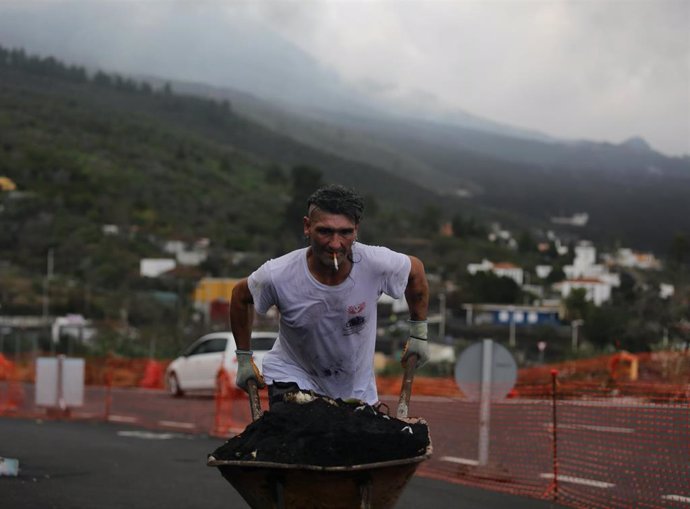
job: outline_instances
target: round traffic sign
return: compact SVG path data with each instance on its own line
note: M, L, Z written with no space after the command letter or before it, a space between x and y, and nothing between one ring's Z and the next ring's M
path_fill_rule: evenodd
M480 400L483 372L483 365L486 359L488 363L487 381L490 387L490 399L497 400L504 398L513 388L517 379L517 364L510 351L501 345L491 340L484 340L471 345L464 350L456 362L455 371L455 379L463 394L470 400ZM488 352L484 353L484 348L490 348Z

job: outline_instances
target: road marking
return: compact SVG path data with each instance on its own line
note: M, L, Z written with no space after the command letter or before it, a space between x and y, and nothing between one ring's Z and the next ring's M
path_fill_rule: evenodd
M565 424L558 424L558 430L584 430L601 432L618 433L635 433L635 430L631 428L608 426L585 425L581 424L575 424L571 425ZM553 425L550 423L544 424L548 429L552 429Z
M164 426L180 428L185 429L195 429L196 425L192 423L180 422L175 421L161 420L162 421L158 421L158 424Z
M414 397L414 401L421 402L453 402L451 401L467 402L465 398L456 397L436 396L416 395ZM379 399L382 401L398 401L400 396L391 395L379 395Z
M603 488L611 488L615 487L615 484L594 480L587 479L568 476L558 475L558 481L566 482L574 484L578 484L592 487ZM541 478L550 479L554 478L554 473L544 473L540 475Z
M146 431L118 431L116 435L120 436L134 438L148 439L153 440L167 440L176 438L180 438L180 435L175 433L157 433Z
M447 456L445 456L440 458L441 461L443 461L460 464L474 466L478 466L478 461L476 460Z
M135 417L125 416L115 415L111 415L107 417L109 421L126 423L130 423L137 422L139 418Z
M91 412L92 413L86 412L74 412L72 415L75 417L87 419L99 416L103 414L99 414Z
M670 494L662 496L662 499L672 501L688 503L690 504L690 496L686 496Z

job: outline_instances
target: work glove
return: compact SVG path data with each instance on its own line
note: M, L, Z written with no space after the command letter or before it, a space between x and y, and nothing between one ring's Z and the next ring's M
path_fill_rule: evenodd
M426 320L422 321L410 321L410 335L404 348L401 360L403 367L406 367L407 359L412 355L417 355L418 359L416 365L416 369L422 366L429 360L429 348L427 338L428 325Z
M250 350L236 350L238 365L236 380L236 386L241 388L246 391L248 389L247 384L248 380L253 379L256 381L258 387L262 389L266 385L263 377L255 363L252 356L253 352Z

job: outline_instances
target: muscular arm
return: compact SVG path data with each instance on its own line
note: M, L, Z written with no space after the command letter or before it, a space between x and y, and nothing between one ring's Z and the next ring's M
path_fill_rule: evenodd
M411 263L411 267L407 285L405 292L405 296L410 312L410 319L413 321L422 321L427 319L429 296L429 288L423 264L419 259L413 256L409 256Z
M249 289L247 279L245 278L238 282L233 288L230 306L230 319L231 327L238 350L250 350L251 346L250 340L253 322L253 300L252 295Z

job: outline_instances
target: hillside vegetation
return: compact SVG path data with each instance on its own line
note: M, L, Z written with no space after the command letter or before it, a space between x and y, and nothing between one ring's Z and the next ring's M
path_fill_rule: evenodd
M555 209L567 186L583 194L591 186L572 167L563 185L554 178L537 183L528 163L507 163L463 150L456 154L443 142L436 151L430 141L376 133L375 124L353 136L342 130L343 143L352 143L353 159L332 139L331 128L323 124L321 146L293 133L306 125L284 117L281 125L256 122L241 114L229 99L181 95L164 82L159 86L103 72L89 73L82 68L0 47L0 175L16 183L16 189L0 193L0 300L2 315L29 315L79 313L99 321L112 331L112 344L101 340L104 350L115 344L120 352L143 354L148 343L128 341L134 336L157 341L162 355L173 355L201 326L189 302L192 288L201 276L243 277L265 260L301 245L301 218L306 198L320 183L341 183L359 189L367 203L360 240L383 245L422 257L434 284L449 282L457 289L447 302L457 310L463 302L521 303L531 298L509 280L466 276L467 263L486 259L517 262L527 270L542 262L562 266L568 260L535 251L539 233L533 226L548 227L548 222L533 212L546 204ZM623 198L612 198L603 187L590 195L615 222L628 215L624 227L648 226L629 212L642 204L647 218L663 236L676 228L676 262L687 265L690 251L684 230L689 218L678 197L686 191L683 171L674 173L667 189L643 179L627 187L635 203L625 205ZM211 244L207 260L197 267L181 267L157 280L139 276L140 259L172 256L162 249L167 241L180 240L191 243L205 239ZM487 241L487 217L511 224L519 241L517 250ZM467 201L452 195L457 181L476 192L481 199ZM420 162L427 179L400 171ZM370 159L364 156L384 141L392 144ZM452 223L452 235L439 235L441 224ZM384 163L399 150L401 165ZM617 238L609 229L597 232L612 242ZM649 189L649 201L639 201L639 190ZM444 186L433 175L447 172ZM663 323L678 321L674 311ZM635 298L621 302L621 313ZM662 218L673 212L679 214L674 220ZM364 135L372 143L359 145Z
M690 231L690 207L686 198L690 193L690 157L668 157L653 150L640 138L632 138L620 144L580 141L538 140L376 112L366 116L361 114L282 108L236 92L195 85L174 83L175 88L218 98L232 98L236 108L258 122L319 150L370 164L445 196L457 196L458 191L465 196L463 208L486 218L522 226L554 227L550 222L551 217L586 211L591 219L586 226L572 233L603 243L619 243L664 254L677 233ZM500 214L509 210L509 217Z
M429 227L413 212L439 200L435 194L379 170L311 149L235 114L230 102L173 94L168 85L155 89L148 84L101 72L90 74L81 68L65 65L53 59L26 55L22 50L0 50L0 174L16 184L17 190L0 194L0 263L2 314L42 314L42 277L46 274L48 253L54 261L54 279L51 283L51 313L78 312L116 320L145 312L136 297L138 291L165 290L185 297L199 276L242 276L264 260L301 244L301 218L306 197L319 183L338 182L358 188L367 197L367 225L362 238L385 244L387 239L429 234ZM162 251L164 241L210 239L210 257L200 268L185 270L166 280L155 282L138 277L140 258L170 256ZM157 316L175 314L175 310L156 310ZM104 234L105 225L112 225L111 234Z

